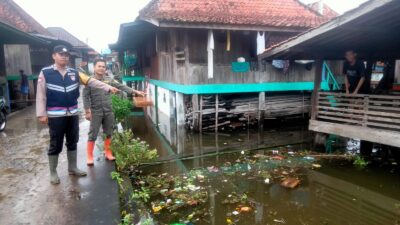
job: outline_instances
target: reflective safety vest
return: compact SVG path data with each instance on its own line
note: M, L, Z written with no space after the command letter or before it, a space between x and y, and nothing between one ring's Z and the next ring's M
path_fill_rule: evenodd
M79 74L76 70L71 68L67 68L67 71L64 77L56 70L55 70L54 65L42 69L43 74L45 78L46 82L47 106L46 104L47 112L49 116L58 116L66 115L69 111L72 115L78 112L78 99L80 94L79 91L79 87L80 83Z

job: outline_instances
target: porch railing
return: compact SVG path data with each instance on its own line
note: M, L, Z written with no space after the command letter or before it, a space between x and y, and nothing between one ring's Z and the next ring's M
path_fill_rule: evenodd
M341 89L340 86L337 81L334 74L332 72L329 66L325 61L323 64L322 76L326 81L330 89L331 90L336 91Z
M332 123L349 125L395 132L400 132L400 96L396 95L348 95L340 93L324 92L318 92L316 121L324 121Z

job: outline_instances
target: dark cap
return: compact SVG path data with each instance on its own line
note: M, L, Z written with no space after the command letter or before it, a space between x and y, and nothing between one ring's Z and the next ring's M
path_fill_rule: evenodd
M54 53L68 53L69 55L69 51L66 46L62 45L58 45L54 47L53 52Z

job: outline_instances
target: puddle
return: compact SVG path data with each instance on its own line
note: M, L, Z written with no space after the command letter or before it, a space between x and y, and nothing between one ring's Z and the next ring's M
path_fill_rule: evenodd
M158 149L164 163L142 167L142 173L132 177L131 181L139 199L146 195L147 202L143 206L157 224L204 224L221 225L242 224L246 225L263 224L305 224L309 225L338 224L362 225L367 224L400 224L400 179L398 179L399 169L393 165L381 166L377 168L356 169L351 161L341 158L319 159L311 155L311 136L306 127L300 124L285 124L262 131L245 131L215 134L199 134L177 131L177 141L169 141L148 122L143 126L143 118L133 121L133 132L142 139L146 140L151 146ZM353 143L346 143L354 147L358 147Z
M89 195L89 192L80 192L80 191L76 189L72 189L68 191L68 195L71 199L80 200L81 200L85 198Z

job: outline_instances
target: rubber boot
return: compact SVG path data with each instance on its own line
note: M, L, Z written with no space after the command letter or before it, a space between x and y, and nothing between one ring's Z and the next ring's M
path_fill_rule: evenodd
M87 173L83 171L78 169L77 166L77 152L76 150L74 151L67 151L68 165L68 171L70 175L81 176L86 176L87 174Z
M58 157L58 155L49 155L48 157L49 161L50 173L50 183L54 185L61 183L57 173Z
M88 141L87 144L87 165L89 166L93 166L94 162L93 158L93 154L95 143L94 141Z
M104 142L105 157L107 160L114 161L115 159L115 157L113 155L110 147L111 143L111 138L106 138Z

